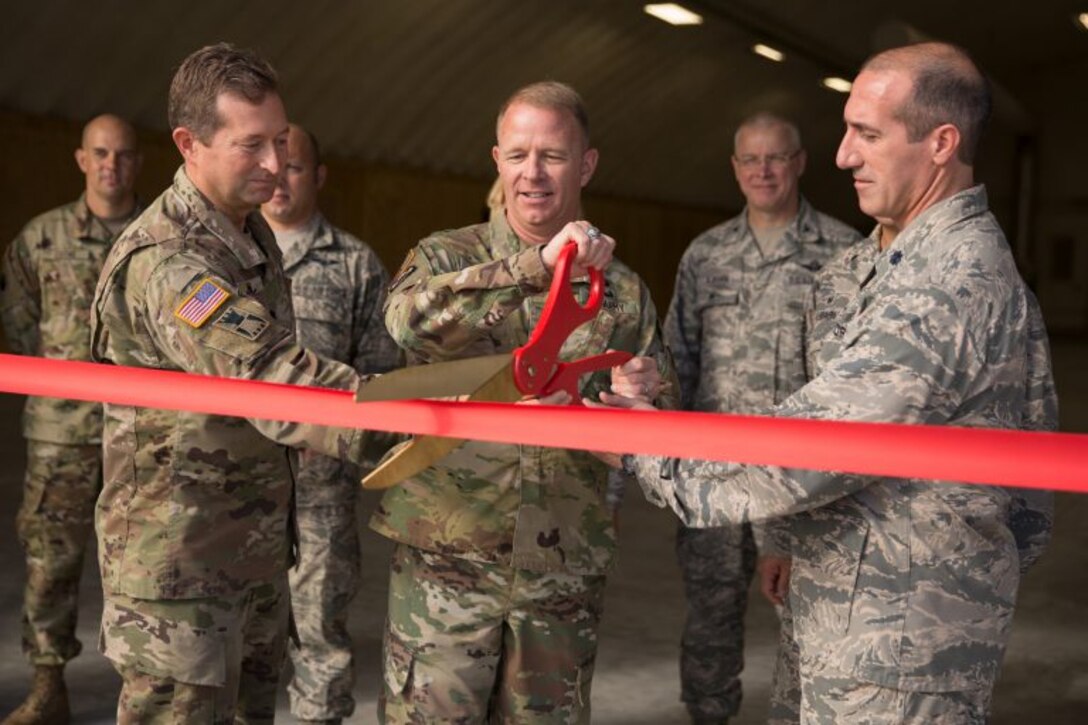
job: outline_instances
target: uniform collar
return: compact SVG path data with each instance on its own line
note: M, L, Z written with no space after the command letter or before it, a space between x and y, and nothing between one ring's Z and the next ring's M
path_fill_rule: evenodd
M263 249L269 242L275 246L275 239L260 239L262 235L271 233L257 211L251 212L246 219L246 228L255 236L253 240L240 230L201 193L187 176L182 165L175 174L173 188L178 197L205 228L223 242L246 268L251 268L267 262L267 257Z
M81 241L110 242L114 236L101 220L93 214L86 201L86 194L84 191L75 203L73 211L73 215L68 224L68 236L73 239L77 239ZM132 213L128 216L128 220L134 219L142 210L142 205L137 198Z
M504 211L500 213L492 213L489 222L489 227L492 249L495 258L506 257L526 249L529 245L520 239L509 224Z
M305 229L293 246L284 251L283 263L284 269L289 269L302 261L310 251L329 247L335 245L335 239L332 227L320 212L315 212L314 216L308 221Z
M760 265L770 264L792 256L802 250L803 245L814 244L823 244L820 227L815 211L803 196L799 200L798 214L789 222L783 235L776 247L770 254L763 255L761 250ZM759 249L759 245L749 224L746 206L740 217L743 232L752 240L752 245Z
M876 259L877 274L884 274L906 265L916 269L926 264L933 255L940 251L933 248L933 244L942 237L941 232L957 222L988 212L988 201L985 185L979 184L936 203L926 209L907 225L890 245ZM874 237L879 240L879 227L874 232Z

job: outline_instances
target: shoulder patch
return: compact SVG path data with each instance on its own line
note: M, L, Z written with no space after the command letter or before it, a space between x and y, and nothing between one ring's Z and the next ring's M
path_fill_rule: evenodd
M218 285L209 278L204 278L196 287L178 306L174 312L175 317L195 328L201 327L220 306L230 298L230 293Z
M269 325L270 321L258 315L241 309L232 305L217 319L213 325L234 333L251 340L256 340Z

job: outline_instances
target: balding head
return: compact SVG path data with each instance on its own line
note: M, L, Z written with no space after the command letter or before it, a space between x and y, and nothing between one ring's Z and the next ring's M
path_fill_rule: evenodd
M896 117L907 127L911 141L918 141L942 124L952 124L960 131L961 140L957 157L965 164L972 166L980 139L990 115L992 104L988 82L965 50L948 43L928 42L892 49L875 55L863 65L861 72L903 72L912 80L911 92L896 112Z
M129 122L119 116L107 113L95 117L86 123L82 131L81 144L82 148L89 148L92 139L104 134L112 134L123 140L128 146L134 149L138 148L138 143L135 130Z
M80 148L75 151L75 158L86 179L86 198L92 212L97 216L108 219L126 216L135 205L135 180L142 163L135 130L127 121L113 114L102 114L87 123L83 130Z

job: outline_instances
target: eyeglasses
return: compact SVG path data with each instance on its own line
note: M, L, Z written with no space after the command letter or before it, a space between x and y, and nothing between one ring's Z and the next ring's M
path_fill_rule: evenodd
M786 152L771 154L760 156L754 155L734 156L733 158L739 166L746 169L760 167L765 163L773 168L783 168L801 152L799 149L791 152Z

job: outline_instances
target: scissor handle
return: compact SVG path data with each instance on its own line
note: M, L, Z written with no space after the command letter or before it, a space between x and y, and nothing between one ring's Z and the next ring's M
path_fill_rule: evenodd
M585 305L580 304L575 297L571 277L574 258L578 250L575 242L569 242L561 251L556 264L547 300L540 319L526 344L516 349L513 354L514 362L513 368L515 383L522 393L528 395L540 395L558 365L559 353L565 341L576 328L595 317L599 310L604 296L604 275L600 270L593 267L588 268L590 283L589 295Z
M608 352L592 356L567 363L558 363L556 372L546 383L540 395L548 395L559 390L566 390L571 397L572 405L583 405L580 395L579 381L582 376L587 373L619 366L631 359L633 355L629 352L612 350Z

